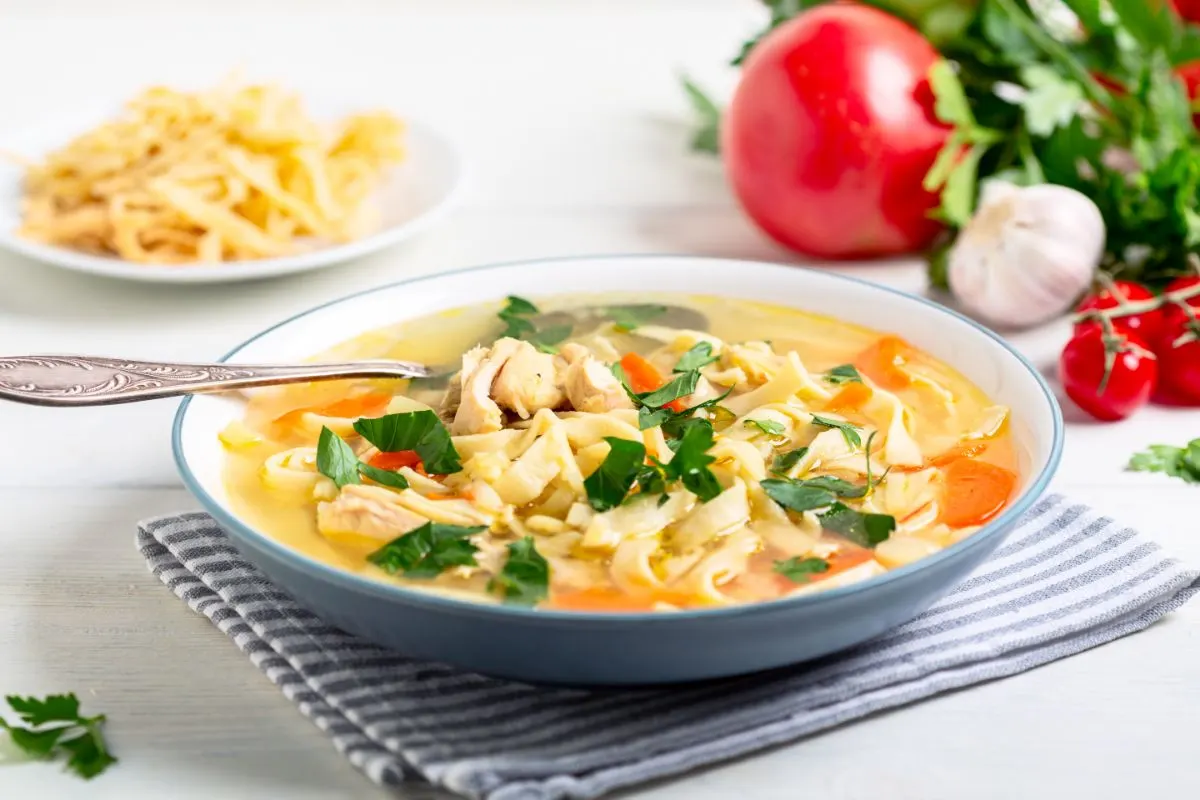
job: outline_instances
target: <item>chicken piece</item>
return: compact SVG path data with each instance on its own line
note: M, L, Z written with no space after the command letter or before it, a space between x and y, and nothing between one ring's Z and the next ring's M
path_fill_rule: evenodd
M593 413L603 413L611 410L633 408L632 404L620 382L608 367L590 354L576 357L573 361L567 356L569 364L565 372L564 382L567 396L573 408L579 411Z
M545 408L552 409L563 403L564 394L560 386L558 365L562 361L549 354L543 353L527 342L520 342L518 347L503 366L492 387L491 397L502 407L513 411L522 419L528 419L537 411Z
M502 368L524 343L512 338L506 337L495 342L490 348L476 347L464 354L462 370L460 374L461 397L450 428L451 435L460 435L495 432L503 428L503 415L499 406L491 397L493 384Z
M335 500L319 503L317 509L317 529L326 537L350 534L384 542L389 541L424 524L426 519L404 508L396 502L397 494L381 487L351 484L344 487Z

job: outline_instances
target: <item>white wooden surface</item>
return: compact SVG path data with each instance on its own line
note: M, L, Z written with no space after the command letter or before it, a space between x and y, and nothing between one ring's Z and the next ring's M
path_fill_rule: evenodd
M453 218L412 245L311 276L230 287L142 286L84 277L0 255L0 353L83 352L181 359L213 358L261 327L325 299L409 275L516 258L610 252L675 252L786 260L735 211L716 165L686 152L676 71L686 68L722 91L732 84L721 64L763 17L750 0L505 1L228 0L183 3L0 0L0 133L89 98L125 95L148 82L209 82L240 66L247 74L408 108L455 131L472 162L472 186ZM0 536L0 692L11 693L79 692L88 708L107 713L120 767L87 786L43 764L0 768L0 797L382 798L207 621L192 614L149 575L131 543L137 519L196 506L178 482L167 444L173 402L89 411L0 406ZM1148 632L1030 673L857 723L772 752L629 793L644 800L867 798L1162 797L1195 776L1195 720L1200 712L1200 610L1189 606ZM1056 486L1144 529L1181 557L1200 562L1200 534L1194 519L1200 488L1120 471L1129 453L1152 441L1181 442L1200 433L1200 411L1147 410L1126 423L1102 427L1072 417L1064 462ZM1065 329L1056 325L1014 338L1039 364L1051 369ZM845 268L906 289L922 287L920 267L905 262Z

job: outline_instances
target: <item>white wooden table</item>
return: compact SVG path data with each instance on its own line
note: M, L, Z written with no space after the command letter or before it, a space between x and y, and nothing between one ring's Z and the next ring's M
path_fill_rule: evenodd
M411 275L525 257L616 252L671 252L786 260L737 213L715 164L687 153L677 70L687 69L722 92L732 84L721 65L763 16L750 0L505 1L225 0L195 4L0 0L0 131L21 127L91 96L123 96L150 82L208 82L239 66L252 77L277 77L305 90L338 92L416 112L457 133L472 162L472 186L452 219L409 246L305 277L226 287L137 285L83 277L12 257L0 257L0 353L83 352L181 360L214 358L265 325L326 299ZM89 709L107 712L119 767L87 786L44 764L0 768L0 797L383 798L209 622L191 613L147 572L132 543L137 519L197 505L182 489L169 454L168 429L175 403L73 412L0 405L0 693L78 692ZM628 794L647 800L793 800L797 798L1161 798L1196 778L1196 721L1200 711L1200 608L1193 604L1147 632L1020 676L857 723L772 752ZM1128 454L1150 442L1181 442L1200 434L1200 411L1146 410L1122 425L1100 426L1073 418L1056 489L1089 501L1147 531L1182 558L1200 561L1199 487L1121 471ZM1039 363L1051 370L1066 328L1057 325L1013 338ZM918 264L846 266L860 275L918 291L923 284Z

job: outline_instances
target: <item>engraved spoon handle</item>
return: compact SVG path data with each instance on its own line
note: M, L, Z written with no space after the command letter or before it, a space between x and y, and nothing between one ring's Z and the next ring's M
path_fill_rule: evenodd
M45 406L93 406L132 402L197 393L216 392L290 383L349 378L424 378L432 376L430 370L417 363L386 360L292 365L190 364L150 362L99 357L36 355L32 356L0 357L0 399Z

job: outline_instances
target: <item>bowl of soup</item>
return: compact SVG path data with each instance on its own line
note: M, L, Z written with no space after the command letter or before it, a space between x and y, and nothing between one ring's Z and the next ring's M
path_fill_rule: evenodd
M181 405L174 428L174 451L185 482L250 562L328 623L410 656L520 680L585 685L654 684L716 678L799 663L861 643L919 614L986 559L1044 489L1060 459L1061 412L1037 370L992 332L927 300L833 273L767 264L702 258L629 256L546 260L492 266L406 281L330 302L272 327L227 354L233 364L392 358L430 365L433 378L341 380L190 398Z

